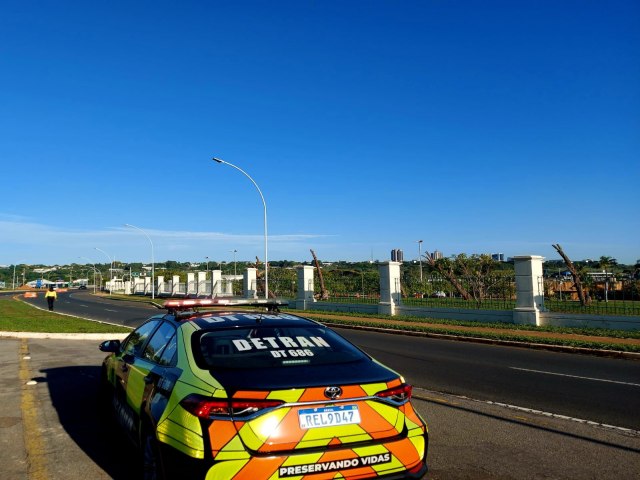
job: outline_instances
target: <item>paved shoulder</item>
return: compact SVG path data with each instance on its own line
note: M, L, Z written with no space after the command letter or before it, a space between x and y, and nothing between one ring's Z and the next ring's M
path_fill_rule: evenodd
M20 349L21 339L1 339L0 344L0 465L2 465L2 477L17 480L28 480L28 475L27 471L28 461L24 445L24 429L21 408L22 392L24 385L20 378L20 364L22 360L20 356Z

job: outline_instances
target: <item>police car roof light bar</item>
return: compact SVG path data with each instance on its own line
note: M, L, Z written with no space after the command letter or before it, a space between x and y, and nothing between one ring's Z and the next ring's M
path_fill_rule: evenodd
M164 302L164 308L173 311L182 311L205 307L230 307L239 306L264 307L270 310L283 306L289 305L286 301L271 299L234 299L218 298L208 299L198 299L168 300Z

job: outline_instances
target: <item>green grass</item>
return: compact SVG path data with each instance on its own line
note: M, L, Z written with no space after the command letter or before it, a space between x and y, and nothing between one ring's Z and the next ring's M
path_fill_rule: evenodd
M509 334L492 332L488 330L484 332L479 331L467 332L432 326L426 326L418 324L414 325L402 325L391 322L382 326L385 328L395 330L418 332L436 333L460 337L472 337L496 340L555 345L587 348L599 350L609 350L631 352L640 352L640 346L593 341L587 341L568 339L530 337L525 334ZM358 320L345 322L345 320L321 318L321 322L335 325L347 323L351 325L381 328L381 323L363 320Z
M299 314L303 316L312 316L315 314L345 316L364 319L373 318L388 320L392 323L396 321L400 321L414 323L417 325L423 324L436 325L446 325L468 327L479 329L493 329L497 328L524 332L528 331L583 335L589 336L640 339L640 331L617 330L600 328L563 327L522 325L498 322L462 321L458 320L427 318L403 315L392 316L376 314L352 313L312 310ZM293 314L297 310L290 310Z
M430 332L462 337L473 337L490 339L515 341L619 351L640 352L640 346L593 341L550 338L542 338L527 336L527 331L544 331L552 333L577 334L598 337L631 338L640 338L640 332L590 328L538 327L500 323L490 323L426 318L407 316L397 316L371 315L356 313L313 311L302 312L295 310L290 312L311 317L315 314L347 316L354 318L348 322L352 325L380 327L380 323L368 320L373 318L388 320L384 328L420 332ZM64 333L128 333L131 329L69 317L34 308L21 301L5 298L0 300L0 331L18 331ZM148 297L125 296L115 295L111 298L148 303L152 300ZM465 332L447 328L447 326L474 327L475 332ZM322 319L323 323L338 324L346 322L337 319ZM492 328L513 330L513 333L502 333L490 332ZM401 325L398 321L408 322L412 325ZM165 299L155 299L159 303L163 303Z
M640 332L591 328L541 327L500 323L491 323L424 318L405 316L391 316L354 313L315 311L300 313L307 316L322 315L321 322L335 325L347 323L351 325L392 329L417 332L428 332L463 337L471 337L498 340L589 348L600 350L610 350L632 352L640 352L640 346L623 344L607 341L598 341L596 337L631 338L640 338ZM566 338L557 338L557 336L541 337L527 335L527 332L542 332L572 334L591 336L595 338L589 341ZM346 315L354 319L347 322L338 318L334 319L325 317L330 315L339 316ZM473 327L474 331L463 331L447 328L449 326ZM500 332L490 331L495 328L506 330L513 330L513 332ZM373 319L389 320L383 325ZM398 323L398 321L410 323L410 325Z
M68 333L126 333L131 332L131 328L116 326L98 322L70 317L35 308L21 301L10 298L0 298L0 331L25 332Z

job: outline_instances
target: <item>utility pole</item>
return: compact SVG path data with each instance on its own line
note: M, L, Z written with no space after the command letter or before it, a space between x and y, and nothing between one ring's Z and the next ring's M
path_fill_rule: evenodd
M419 251L419 266L420 280L422 283L423 279L422 260L421 247L423 240L418 240L417 243L418 243Z

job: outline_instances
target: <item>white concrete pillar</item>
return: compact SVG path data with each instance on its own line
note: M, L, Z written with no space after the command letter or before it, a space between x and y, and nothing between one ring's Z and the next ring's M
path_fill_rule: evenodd
M137 293L141 291L144 291L145 282L144 278L140 277L135 277L134 284L134 293Z
M144 277L144 295L151 294L151 277Z
M212 272L211 270L212 276L212 296L214 297L220 295L222 292L222 271L220 270L213 270Z
M180 280L180 277L177 275L173 275L172 280L172 286L171 293L172 295L176 295L178 292Z
M226 280L222 282L222 290L224 295L227 296L233 296L233 280L229 278L226 279ZM235 279L235 275L231 278Z
M202 295L206 294L205 287L207 272L205 271L201 271L197 273L197 281L196 290L198 295Z
M394 315L396 307L400 306L401 300L400 277L400 262L389 261L379 265L380 281L380 301L378 307L378 313L388 315Z
M544 257L540 256L515 256L514 260L516 287L516 307L514 311L514 323L519 324L523 324L540 325L540 320L539 312L543 309L543 297L544 293L543 280L543 270L542 266Z
M187 272L187 294L192 295L190 294L195 294L198 292L197 291L195 283L195 275L193 272L189 272L188 274Z
M243 282L243 292L244 298L257 298L257 268L247 268L244 275Z
M306 265L297 267L297 288L296 309L305 310L308 302L315 302L314 293L314 267Z
M125 290L124 294L127 295L131 295L132 293L132 283L130 280L124 282L124 290Z

